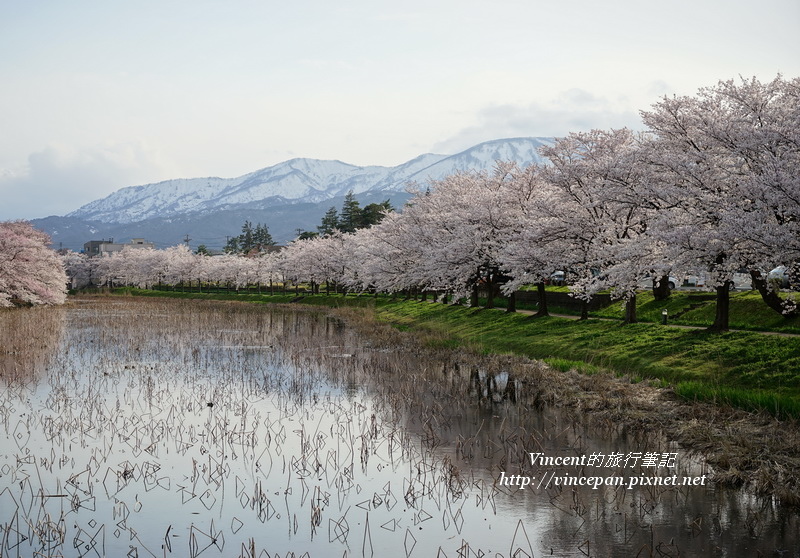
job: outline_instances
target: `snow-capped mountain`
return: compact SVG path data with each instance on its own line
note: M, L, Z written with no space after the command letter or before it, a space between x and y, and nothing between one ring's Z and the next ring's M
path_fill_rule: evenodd
M152 184L123 188L102 199L91 202L64 217L56 216L32 220L32 224L51 235L53 247L80 251L87 241L112 238L119 242L126 242L133 238L144 238L162 249L183 242L189 237L192 248L202 244L211 249L218 249L225 245L226 237L238 234L245 220L266 225L276 242L283 244L297 237L299 230L315 231L326 211L332 206L341 207L345 195L352 190L362 206L387 200L398 209L411 197L406 188L412 183L423 189L430 180L438 180L457 171L490 170L498 160L512 160L524 165L539 161L538 148L551 142L545 138L514 138L485 142L454 155L424 154L395 167L370 166L360 167L337 161L294 159L235 178L204 178L178 179Z
M250 209L265 209L289 203L317 203L337 198L352 190L355 195L384 192L404 192L411 182L424 186L429 180L440 179L457 171L491 169L497 160L513 160L525 165L540 160L537 149L550 141L542 138L515 138L485 142L455 155L424 154L396 167L369 166L361 167L342 162L297 158L235 178L205 178L177 179L151 184L123 188L102 199L91 202L71 213L66 217L104 223L124 224L157 218L171 218L191 213L202 215L223 210Z

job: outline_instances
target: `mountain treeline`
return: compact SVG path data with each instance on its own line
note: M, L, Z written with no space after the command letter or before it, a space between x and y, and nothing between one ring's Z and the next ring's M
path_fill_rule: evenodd
M244 254L259 253L265 251L267 247L274 246L275 243L266 225L259 223L254 227L251 221L246 220L242 227L241 232L238 236L228 237L227 242L224 248L224 253L235 254Z
M388 199L380 203L370 203L362 208L351 189L347 194L339 211L335 206L331 206L322 218L320 224L317 228L317 232L307 231L300 232L299 239L307 239L319 236L330 236L336 231L350 233L379 223L383 218L385 214L394 210Z

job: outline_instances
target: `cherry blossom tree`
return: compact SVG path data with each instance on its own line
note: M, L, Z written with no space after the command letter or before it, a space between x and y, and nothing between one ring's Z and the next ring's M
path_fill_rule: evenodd
M491 308L499 285L507 280L500 257L503 231L515 225L514 216L507 206L509 198L506 194L517 168L513 163L499 162L493 172L460 172L430 183L430 188L424 191L418 190L403 212L403 219L407 221L409 230L404 239L407 246L416 247L416 267L409 272L419 286L425 289L452 292L456 298L470 296L472 305L477 305L478 288L484 288L488 296L487 306Z
M705 133L733 163L731 180L741 200L738 208L739 218L729 224L744 241L753 282L769 307L783 314L796 314L793 302L782 300L770 283L765 279L766 271L778 264L790 266L800 258L800 123L800 79L788 81L779 76L767 84L755 79L720 82L716 87L701 90L700 97L710 111L716 111L722 117L705 122Z
M69 250L62 255L62 261L72 289L81 289L92 285L95 266L93 260L84 254Z
M540 165L533 164L521 169L515 165L509 167L504 192L505 200L503 205L507 212L510 225L499 232L499 258L502 263L503 272L507 278L502 288L512 302L515 291L525 285L533 284L537 285L538 301L538 309L536 316L549 316L545 286L553 273L562 268L560 248L548 234L546 218L549 207L556 202L555 191L545 180Z
M717 292L716 316L710 330L723 331L728 330L729 296L733 273L742 268L756 269L755 280L771 261L797 260L797 248L797 138L797 80L788 83L779 78L766 86L755 80L745 81L738 85L731 81L700 90L697 96L665 98L641 116L653 135L650 163L651 176L659 185L650 192L662 199L671 209L658 215L653 227L663 239L677 268L705 271L708 282Z
M643 242L652 203L643 193L647 175L639 159L638 138L631 130L622 129L608 131L596 130L586 133L575 133L555 141L553 145L541 148L541 153L551 162L541 172L552 190L545 204L539 204L533 215L537 222L538 235L550 243L550 262L558 261L572 278L571 291L586 303L598 291L611 287L617 296L627 301L626 321L635 322L635 295L638 281L652 264L644 257ZM587 305L583 304L582 318L587 318Z
M406 213L393 212L387 214L380 223L369 228L357 230L352 239L353 260L357 265L357 275L360 282L353 286L362 290L373 289L377 291L392 294L418 286L421 280L418 272L424 253L418 229Z
M663 288L668 274L704 273L708 284L717 291L717 314L711 329L721 331L728 329L728 303L732 274L746 267L769 307L789 316L796 312L793 301L781 299L778 290L764 279L768 270L780 264L790 267L800 262L800 82L779 77L768 84L753 80L727 81L699 91L695 96L665 98L641 114L648 129L643 135L624 129L571 134L540 150L549 163L521 168L515 163L498 161L493 172L460 172L411 190L413 197L401 212L387 212L380 222L348 232L329 229L324 236L294 240L283 252L255 257L194 255L183 245L161 251L127 250L89 265L73 255L64 258L72 271L87 265L93 279L146 286L158 283L224 283L238 288L280 280L309 283L315 292L322 283L369 292L442 292L477 302L478 288L486 289L491 307L498 289L510 297L524 284L538 284L541 314L547 314L544 283L556 269L568 272L573 295L585 301L604 288L626 301L626 321L635 321L636 286L644 276L652 274Z
M0 222L0 306L7 307L18 305L49 305L65 303L68 280L62 261L54 251L49 248L50 239L48 235L24 221Z

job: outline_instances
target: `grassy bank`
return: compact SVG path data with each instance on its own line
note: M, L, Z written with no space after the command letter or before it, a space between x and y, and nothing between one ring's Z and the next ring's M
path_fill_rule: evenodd
M665 301L655 301L651 291L637 295L637 311L639 320L645 322L661 323L661 311L667 309L670 324L706 327L714 321L715 311L715 294L707 292L675 292ZM730 329L779 332L800 334L800 319L788 320L766 306L757 291L740 291L731 293ZM597 317L622 319L623 313L621 304L614 304L592 314Z
M747 331L713 334L704 331L665 327L656 323L623 324L615 319L591 319L583 322L559 317L539 318L505 312L365 296L316 296L171 293L127 289L121 292L140 295L249 301L253 302L315 304L330 306L358 306L374 308L377 319L400 328L425 332L428 344L471 350L488 354L515 354L545 360L558 369L575 368L589 375L600 370L609 370L637 381L646 379L673 388L679 396L759 411L763 410L780 417L800 418L800 338L770 335ZM677 315L685 308L694 307L681 314L688 320L701 319L687 314L709 310L696 305L702 301L673 295L667 303ZM731 315L746 317L752 296L749 292L732 300ZM660 304L643 296L640 314L660 316ZM785 331L797 327L788 321L773 329ZM615 305L597 313L606 318L619 307Z

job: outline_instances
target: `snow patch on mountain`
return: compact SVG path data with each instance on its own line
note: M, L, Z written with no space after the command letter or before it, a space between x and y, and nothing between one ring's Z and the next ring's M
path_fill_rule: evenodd
M177 179L151 184L123 188L102 199L91 202L66 216L108 223L131 223L153 218L166 218L192 212L206 213L234 207L261 207L286 203L316 203L343 195L350 191L356 194L368 192L404 192L410 183L422 185L431 180L438 180L457 171L491 170L497 160L512 160L524 165L541 161L537 149L552 142L544 138L514 138L486 142L454 155L424 154L395 167L370 166L362 167L351 165L337 160L293 159L235 178L205 178Z

